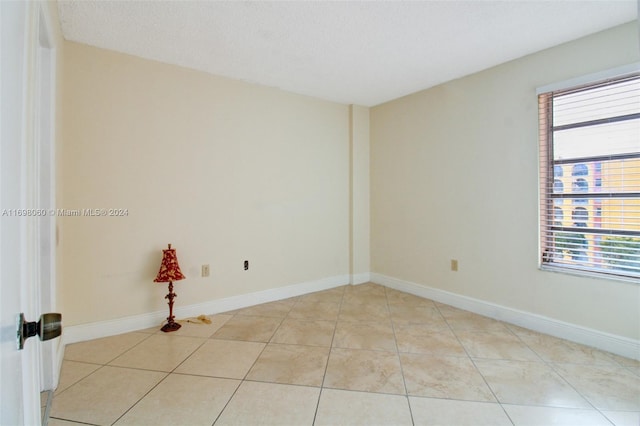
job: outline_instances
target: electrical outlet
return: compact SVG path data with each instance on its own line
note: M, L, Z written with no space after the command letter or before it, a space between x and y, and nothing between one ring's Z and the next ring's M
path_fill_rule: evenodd
M210 266L207 264L203 265L202 264L201 272L201 276L204 277L209 277L210 273Z
M458 260L454 259L452 259L451 262L451 271L458 271Z
M248 270L249 268L249 262L250 261L246 260L244 262L244 270Z

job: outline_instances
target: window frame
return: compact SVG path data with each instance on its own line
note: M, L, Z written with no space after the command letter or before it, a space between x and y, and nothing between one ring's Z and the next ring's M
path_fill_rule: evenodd
M556 198L554 183L557 177L555 171L559 164L553 157L553 133L559 129L553 127L552 106L554 96L574 92L587 90L610 84L630 75L640 76L640 62L618 68L584 76L574 79L541 87L536 90L539 104L538 115L540 153L539 164L539 211L538 230L539 234L538 267L543 270L618 280L631 281L640 284L640 271L630 274L620 270L594 270L593 263L587 267L579 265L571 265L561 262L552 262L554 254L549 251L549 247L553 248L553 244L548 243L550 236L557 235L567 230L573 232L582 232L587 230L583 227L571 226L555 230L557 213L557 200L585 198L591 200L597 198L589 191L586 198L580 191L573 194L564 194L560 198ZM591 231L593 237L598 243L605 233ZM572 181L583 175L571 173ZM598 157L585 157L582 162L590 161ZM590 188L595 192L599 192L601 188ZM606 196L608 192L602 192L599 196ZM573 205L571 210L575 210L579 206Z

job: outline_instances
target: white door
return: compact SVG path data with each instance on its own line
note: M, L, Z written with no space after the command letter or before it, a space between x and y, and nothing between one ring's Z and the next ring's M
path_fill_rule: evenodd
M41 263L41 258L52 252L50 235L53 218L37 219L25 217L28 211L33 212L45 198L53 195L50 185L41 192L42 178L40 168L45 164L49 169L44 173L53 173L49 154L51 133L43 134L52 125L49 105L51 94L50 65L46 54L40 53L41 38L46 43L46 34L42 34L41 26L45 19L39 2L0 1L0 283L0 425L40 425L40 390L52 382L52 367L51 356L36 338L29 339L21 352L17 347L17 318L22 311L28 321L37 321L43 309L47 309L52 294L51 277L46 269L54 264L50 258ZM41 288L39 283L44 274L47 285ZM44 149L44 158L40 158Z

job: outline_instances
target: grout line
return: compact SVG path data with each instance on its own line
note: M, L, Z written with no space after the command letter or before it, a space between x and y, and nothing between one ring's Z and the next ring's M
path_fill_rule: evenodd
M315 424L319 408L320 401L325 387L326 374L327 374L329 363L331 359L332 350L340 314L344 300L345 290L346 292L346 286L342 286L342 294L339 302L338 303L338 312L335 319L334 326L328 353L327 360L325 367L318 397L318 400L316 404L316 409L314 413L312 424L313 425Z
M229 404L233 398L234 398L240 387L244 382L245 381L239 379L238 384L233 392L216 417L212 422L212 426L218 421L220 417L226 409Z
M287 312L283 317L279 317L280 321L278 325L267 342L252 342L255 343L260 343L264 344L262 349L244 375L242 379L235 379L239 381L238 385L216 417L212 424L213 426L217 422L224 412L237 393L239 389L245 382L250 381L246 379L248 375L256 364L258 360L262 355L266 349L270 342L273 337L291 311L298 301L297 300L289 306L289 310Z
M408 388L406 382L403 365L400 355L395 327L391 313L388 295L388 290L385 286L385 295L387 307L389 314L392 332L396 349L396 354L398 358L398 362L400 366L400 371L402 378L405 391L405 397L409 411L411 421L414 426L415 422L410 401L409 396Z
M145 398L155 389L170 376L171 373L166 373L165 377L164 377L157 383L153 386L141 397L136 401L117 418L112 424L116 423L122 418L138 404Z
M537 351L533 348L520 336L507 325L507 328L530 350L540 359L540 363L544 364L548 368L555 374L572 389L585 401L596 411L609 420L590 400L571 383L554 367L553 362L547 360ZM547 336L547 335L540 333L534 332L542 336ZM556 338L552 336L550 337L564 341L564 339Z
M458 335L453 328L447 319L442 313L439 307L435 305L437 310L443 318L450 330L453 335L467 355L468 359L472 364L478 374L482 379L486 386L493 396L496 402L500 407L505 415L514 426L515 423L502 404L502 403L491 386L489 384L487 380L478 367L475 361L471 356L469 352L460 339Z
M60 420L71 423L76 424L86 425L91 426L101 426L93 423L88 423L80 421L62 418L60 417L51 417L51 418L56 420Z
M580 397L591 406L591 408L577 407L559 407L547 405L538 405L506 403L501 402L496 398L504 411L504 405L524 405L534 407L556 408L565 409L571 409L593 411L597 412L607 419L607 421L611 422L605 414L599 409L581 392L555 368L555 362L547 360L533 348L519 335L512 329L508 323L505 323L508 332L513 335L528 349L536 356L537 360L524 360L469 357L476 367L475 359L484 359L494 361L501 361L527 363L532 363L543 364L554 373ZM591 365L589 364L575 363L567 362L567 364L576 365ZM543 336L549 336L543 333L534 332ZM566 341L565 339L555 338L562 341ZM452 329L453 333L458 337L455 331ZM507 412L504 413L511 419ZM484 377L478 368L479 373ZM490 389L493 393L493 389L489 386Z
M73 383L68 386L63 390L61 390L58 394L53 396L58 396L63 394L76 385L80 382L84 380L93 375L105 367L107 365L101 364L91 364L94 365L98 365L98 368L91 372L85 376L77 380ZM73 361L76 362L78 361Z
M167 374L146 392L143 396L136 401L123 413L118 417L114 423L118 421L123 417L145 398L155 389L169 377L181 365L188 359L209 340L206 338L197 338L198 339L202 339L202 342L188 355L180 362L169 372L158 370L152 370L136 368L131 369L146 371L151 371L165 373ZM109 362L111 362L128 352L142 343L151 337L156 335L158 332L157 330L155 333L151 334L148 338L143 340L128 350L124 352L113 360ZM189 336L180 336L176 335L176 337L184 337L195 338L197 337ZM131 367L111 366L117 368L129 368Z
M110 364L110 363L114 361L121 356L127 353L144 342L145 341L149 339L157 333L152 333L147 335L148 336L143 339L142 339L138 342L115 357L109 361L104 364L105 366ZM140 334L147 334L145 333L137 333ZM128 333L123 333L126 334L130 334ZM137 332L133 332L131 333L135 333Z
M81 361L79 361L63 359L63 361L80 363L88 365L97 366L97 368L93 371L82 377L81 377L72 383L68 385L65 389L59 391L58 395L61 394L82 380L88 377L100 369L104 366L103 364L99 364ZM54 389L53 391L52 389L51 399L56 396L57 390L58 389ZM60 386L59 382L58 384L58 388Z

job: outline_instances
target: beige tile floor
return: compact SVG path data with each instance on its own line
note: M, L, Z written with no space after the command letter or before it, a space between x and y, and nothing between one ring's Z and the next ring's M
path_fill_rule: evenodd
M447 425L640 425L640 362L551 337L374 284L343 287L212 316L213 325L184 324L179 331L167 334L151 329L67 346L59 386L51 403L49 426L80 424L105 425Z

